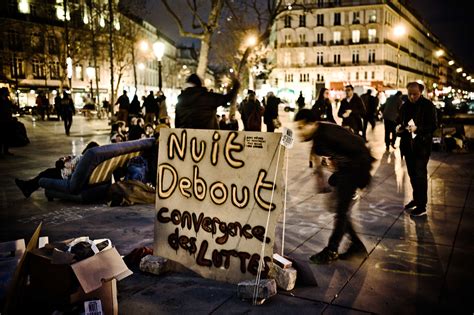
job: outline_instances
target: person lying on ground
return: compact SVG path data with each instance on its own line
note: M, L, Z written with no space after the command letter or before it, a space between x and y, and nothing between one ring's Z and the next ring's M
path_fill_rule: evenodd
M96 142L90 142L84 149L80 155L76 156L70 155L64 156L58 159L55 163L55 168L49 168L41 172L35 177L29 180L21 180L17 178L15 179L15 183L22 192L25 198L29 198L31 194L39 188L39 180L42 178L63 179L67 179L71 177L74 171L80 160L86 151L92 148L99 146Z

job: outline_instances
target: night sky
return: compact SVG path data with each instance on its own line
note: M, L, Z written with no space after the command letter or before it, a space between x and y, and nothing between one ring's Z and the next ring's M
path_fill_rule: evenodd
M409 0L409 3L426 22L432 31L449 50L454 53L456 59L460 61L462 65L471 75L474 74L474 37L472 34L474 15L473 11L474 4L474 0ZM179 42L190 42L189 40L183 39L179 39L179 34L175 24L159 0L147 0L147 8L146 13L141 13L142 16L156 26L163 29L164 33ZM173 4L175 0L169 2ZM177 0L184 2L183 0Z

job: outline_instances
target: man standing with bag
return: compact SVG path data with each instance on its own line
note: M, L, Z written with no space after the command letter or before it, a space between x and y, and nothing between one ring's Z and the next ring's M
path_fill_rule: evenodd
M406 211L412 209L410 216L421 216L426 215L427 193L428 186L427 177L427 166L431 152L433 133L436 128L436 112L434 104L430 101L422 96L424 86L416 82L411 82L407 84L408 96L408 100L402 105L398 122L397 131L401 138L400 147L401 154L405 157L406 165L411 184L413 191L413 198L405 207Z

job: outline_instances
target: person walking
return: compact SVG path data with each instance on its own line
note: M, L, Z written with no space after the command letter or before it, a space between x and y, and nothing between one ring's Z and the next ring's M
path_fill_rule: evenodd
M209 129L219 129L216 117L217 113L217 109L219 106L228 107L230 102L236 95L240 86L240 84L234 77L232 81L232 89L225 95L207 91L209 90L202 86L202 82L197 74L192 74L187 78L186 82L188 86L178 97L176 108L175 127L180 128Z
M117 116L117 120L119 121L123 121L126 123L128 122L128 118L130 107L130 101L126 90L123 90L123 94L119 97L115 104L115 105L119 104L119 110Z
M247 118L246 127L245 131L261 131L262 120L262 116L264 112L264 108L263 108L258 100L254 91L252 90L248 90L247 98L243 105L243 111L244 115L243 116Z
M337 123L336 122L333 115L332 105L329 98L329 90L326 88L322 88L319 93L318 98L312 108L313 113L316 117L317 122L318 121L325 121L333 123Z
M298 107L298 110L300 110L304 108L305 106L305 99L302 94L302 91L300 91L299 96L296 102Z
M375 118L377 111L378 104L378 100L376 97L372 96L372 91L373 90L369 89L360 97L362 101L365 106L365 116L361 117L363 118L363 126L362 135L365 140L367 140L366 135L367 130L369 123L371 126L373 131L375 127Z
M266 104L264 114L264 124L265 122L267 128L267 132L274 132L275 128L276 128L275 123L279 124L278 123L279 119L278 107L281 102L280 98L276 97L273 92L268 92L267 95Z
M421 216L426 215L427 193L428 188L427 175L427 166L431 152L433 133L437 126L436 110L434 104L429 100L422 96L424 86L416 82L411 82L407 84L408 96L408 100L402 104L398 121L397 132L401 136L400 147L400 151L405 160L408 173L413 191L413 198L405 207L406 211L412 209L410 216Z
M365 107L362 101L358 95L354 93L354 89L352 85L347 85L345 88L346 97L342 101L338 113L338 117L342 118L342 126L347 128L351 130L355 135L360 135L363 127L362 117L366 116L365 115Z
M73 119L73 115L75 115L75 109L73 101L70 95L65 91L63 93L63 97L61 101L61 110L62 118L64 122L65 132L68 137L70 134L70 129L72 125Z
M60 119L61 121L61 97L59 92L58 92L54 99L54 107L57 117L58 122Z
M370 183L371 177L370 171L374 160L363 139L341 126L326 122L318 122L313 112L308 109L303 109L296 114L295 119L297 136L303 141L312 141L311 152L316 155L328 157L335 170L328 180L329 184L336 188L336 211L333 230L326 247L320 252L311 256L310 261L317 264L325 264L337 259L348 259L355 256L362 256L367 255L367 251L363 243L357 234L351 222L350 211L353 196L358 188L364 188ZM345 253L339 255L338 250L341 240L346 233L350 237L351 245ZM321 174L316 171L315 175Z
M383 106L382 110L383 120L384 120L385 140L386 150L389 151L390 144L395 150L397 120L399 115L399 111L402 104L402 94L399 90L396 93L388 98Z

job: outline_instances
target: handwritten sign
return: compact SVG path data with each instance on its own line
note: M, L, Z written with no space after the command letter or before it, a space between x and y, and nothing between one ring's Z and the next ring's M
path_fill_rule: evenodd
M282 169L284 152L284 148L279 149L281 134L275 133L241 132L213 130L173 129L162 129L160 137L157 188L154 254L177 261L205 277L233 283L255 278L258 269L262 244L265 240L264 263L263 274L268 272L273 250L275 225L283 205ZM270 218L266 239L265 230L269 208Z

